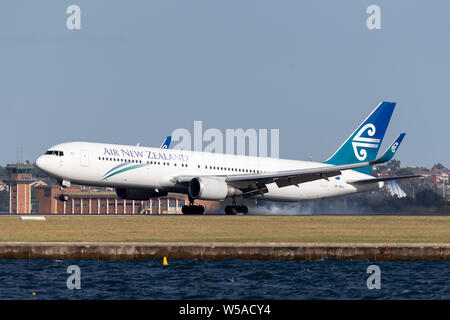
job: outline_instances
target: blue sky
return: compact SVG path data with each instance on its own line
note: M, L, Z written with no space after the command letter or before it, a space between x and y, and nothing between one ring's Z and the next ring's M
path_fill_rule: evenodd
M387 145L402 131L407 135L397 155L404 165L431 166L439 161L449 167L450 72L449 1L233 1L190 0L130 1L30 1L4 0L0 12L0 103L2 135L0 165L16 161L18 148L23 148L23 158L33 161L50 146L61 142L79 140L159 146L163 138L177 128L193 129L193 120L202 120L204 129L213 128L276 128L280 129L280 158L324 160L333 153L380 100L398 102L383 144ZM370 30L366 27L367 7L375 3L381 7L381 30ZM81 7L81 30L68 30L66 9L71 3Z

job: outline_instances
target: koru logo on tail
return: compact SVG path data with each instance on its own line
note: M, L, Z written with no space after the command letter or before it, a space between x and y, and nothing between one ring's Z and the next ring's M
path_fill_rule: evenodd
M366 130L368 136L374 136L376 131L376 127L371 123L365 125L357 132L352 141L353 150L356 157L360 161L364 161L367 156L367 152L366 148L373 148L375 149L379 147L380 139L369 138L367 137L361 137Z
M393 146L392 144L391 150L394 154L395 153L399 144L398 142L395 142Z

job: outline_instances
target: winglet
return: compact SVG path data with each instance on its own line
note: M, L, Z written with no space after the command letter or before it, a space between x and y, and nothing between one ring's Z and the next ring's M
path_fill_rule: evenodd
M399 136L390 146L384 153L382 156L375 160L370 162L370 165L379 164L387 162L393 158L404 137L407 134L403 133L402 132Z
M171 141L171 136L167 136L163 143L162 144L160 148L163 149L168 149L170 145Z

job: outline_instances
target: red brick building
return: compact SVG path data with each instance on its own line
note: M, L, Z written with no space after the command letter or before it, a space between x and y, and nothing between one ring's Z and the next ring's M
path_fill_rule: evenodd
M84 191L80 188L67 188L66 192L69 196L69 201L64 202L59 200L59 196L62 192L58 186L38 186L36 189L36 198L40 204L38 214L106 214L110 215L121 214L181 214L181 209L186 201L184 198L170 196L153 199L147 201L125 200L118 198L115 192L103 191Z
M9 185L10 198L9 201L9 213L24 214L31 213L31 184L35 181L32 176L31 171L33 169L33 165L29 164L23 164L20 163L16 164L8 164L6 168L9 174L9 178L7 181Z

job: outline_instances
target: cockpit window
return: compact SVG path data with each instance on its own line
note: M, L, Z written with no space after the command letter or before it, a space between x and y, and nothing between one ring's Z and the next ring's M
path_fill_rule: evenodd
M44 154L49 155L62 156L65 154L61 151L49 150Z

